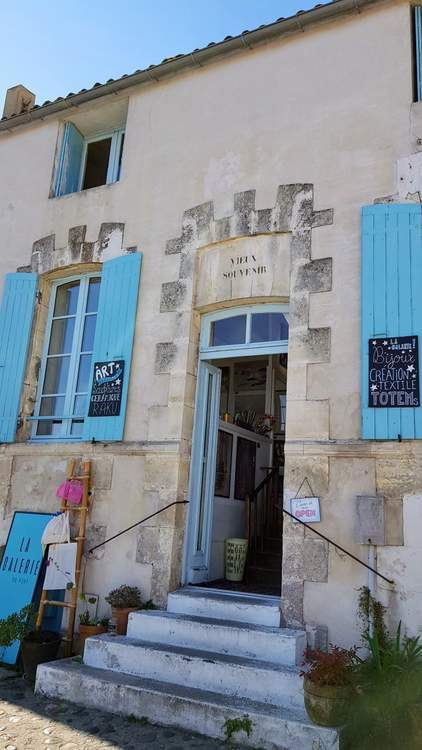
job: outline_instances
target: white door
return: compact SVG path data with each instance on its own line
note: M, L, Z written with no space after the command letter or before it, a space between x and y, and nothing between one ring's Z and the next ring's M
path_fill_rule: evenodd
M189 490L188 530L185 551L185 583L200 583L209 580L209 565L211 550L212 517L215 476L216 452L219 415L221 379L221 370L201 360L199 365L191 464Z

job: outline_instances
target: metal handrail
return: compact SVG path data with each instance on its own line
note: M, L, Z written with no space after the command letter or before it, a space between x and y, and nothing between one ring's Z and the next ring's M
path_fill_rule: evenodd
M95 546L88 551L89 556L92 552L110 542L131 530L136 527L156 516L170 508L176 505L182 504L184 505L190 502L186 500L184 501L176 501L160 509L154 513L144 518L140 521L135 523L111 537L107 539L103 542Z
M395 581L391 580L366 563L365 563L352 553L339 545L335 542L305 522L298 518L281 506L276 506L285 514L308 529L351 558L389 584L394 585Z

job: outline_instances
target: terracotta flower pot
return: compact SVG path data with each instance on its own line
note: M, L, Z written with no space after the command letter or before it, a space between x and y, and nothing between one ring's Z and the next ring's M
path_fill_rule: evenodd
M351 687L326 686L320 686L314 683L305 676L304 681L304 692L305 706L309 717L315 724L326 727L338 727L345 723L351 698L353 691Z
M79 648L81 655L84 652L85 642L87 638L97 635L102 634L107 632L108 628L104 626L100 625L84 625L80 624L79 629Z
M128 617L131 612L139 611L139 607L125 608L118 608L112 607L112 616L116 623L116 631L117 635L126 635L128 622Z

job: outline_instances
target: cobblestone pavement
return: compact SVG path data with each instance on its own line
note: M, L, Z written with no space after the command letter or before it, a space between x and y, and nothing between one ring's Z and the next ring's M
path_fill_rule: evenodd
M55 702L33 694L32 689L19 677L0 680L0 750L46 750L50 747L54 750L98 750L105 748L112 750L209 750L228 749L226 744L183 731L153 725L113 715L63 702Z

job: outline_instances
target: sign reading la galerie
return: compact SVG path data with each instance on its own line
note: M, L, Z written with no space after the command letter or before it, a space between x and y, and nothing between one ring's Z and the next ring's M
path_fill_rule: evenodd
M369 371L368 394L369 407L375 408L398 407L403 408L416 407L420 406L418 336L403 336L390 338L370 339L369 344Z
M124 372L124 359L106 361L104 362L95 362L88 414L89 417L113 417L120 415L122 396Z

